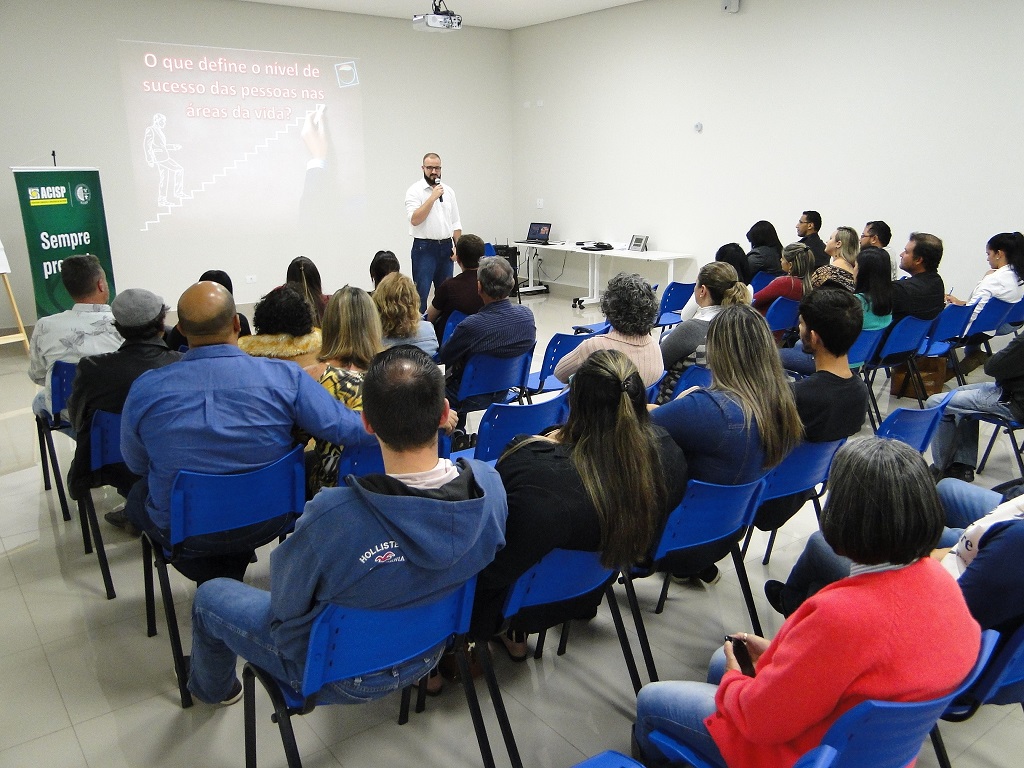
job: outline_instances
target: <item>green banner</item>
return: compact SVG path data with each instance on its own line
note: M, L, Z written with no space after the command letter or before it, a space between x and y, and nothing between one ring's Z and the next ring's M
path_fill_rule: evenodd
M106 273L112 299L116 295L98 170L81 168L13 168L23 220L35 297L37 317L48 316L71 308L74 302L68 294L60 278L61 263L68 256L91 253L97 256Z

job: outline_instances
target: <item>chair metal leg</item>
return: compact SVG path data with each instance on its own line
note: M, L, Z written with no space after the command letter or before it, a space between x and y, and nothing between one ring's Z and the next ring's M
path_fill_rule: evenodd
M649 678L652 682L658 681L657 673L649 640L647 635L632 579L629 573L623 573L625 587L642 652L648 672Z
M741 554L746 555L753 533L754 527L752 524L747 530L744 539L743 543L741 547Z
M979 475L983 472L995 443L1000 431L1000 425L995 425L991 438L976 471Z
M51 486L48 460L46 447L45 432L46 427L43 420L38 416L36 416L36 422L37 434L44 484L44 490L47 491L51 490Z
M916 392L919 408L924 408L924 400L927 399L927 393L921 373L913 356L907 360L908 376L912 375L914 380L915 392Z
M158 548L154 548L167 626L171 647L175 671L178 683L182 708L190 708L193 704L193 699L187 685L187 676L184 658L167 568L167 564L162 552Z
M940 768L952 768L939 728L937 723L930 732L930 737Z
M398 720L398 725L403 725L407 723L409 718L409 710L411 703L411 697L413 685L409 685L402 689L401 696L400 714Z
M426 677L419 681L417 688L417 699L414 712L421 713L425 710L427 691L427 686L428 682Z
M623 655L634 691L636 696L639 692L642 686L629 639L625 631L624 624L611 583L605 589L605 598L610 610Z
M257 768L256 735L255 690L254 672L247 663L243 668L242 676L243 694L243 708L245 743L244 747L246 768Z
M655 614L660 614L663 612L670 584L670 573L666 572L664 578L658 601L655 610Z
M483 763L484 768L496 768L482 716L472 676L464 647L456 651L456 656L464 691L469 708Z
M1017 441L1015 433L1011 426L1007 426L1006 431L1009 436L1015 457L1021 477L1024 477L1024 460L1022 460L1021 452L1021 448Z
M488 643L477 643L479 657L483 666L485 680L491 696L492 702L512 768L523 768L523 765L503 700L493 668L493 662Z
M153 576L153 570L155 566L151 542L144 533L141 537L143 551L144 593L147 623L147 636L151 637L157 634L155 614L155 606Z
M54 484L57 490L59 502L61 507L63 519L67 522L71 520L70 512L57 458L51 430L47 428L44 433L45 440L50 460L50 466Z
M95 509L90 492L86 496L84 502L79 503L80 516L84 512L92 531L92 537L95 543L96 554L98 559L107 599L114 599L116 595L113 585L109 567Z
M567 621L562 624L560 635L559 643L556 655L561 656L565 654L570 631L571 621Z
M78 515L82 533L84 554L91 554L93 550L90 529L84 500L77 500ZM88 494L90 503L92 502L91 491Z
M960 365L960 362L955 352L955 348L951 347L947 353L947 358L950 362L952 366L959 386L964 386L966 383L966 378Z
M543 649L546 639L547 629L542 629L538 634L533 658L537 660L541 659L543 655Z
M754 631L759 636L763 636L763 631L760 624L750 587L748 578L743 560L739 550L738 544L734 543L731 550L734 563L740 583L741 589L751 620Z
M765 552L762 561L762 565L768 565L769 563L771 554L778 530L777 527L770 532L770 536L766 546Z

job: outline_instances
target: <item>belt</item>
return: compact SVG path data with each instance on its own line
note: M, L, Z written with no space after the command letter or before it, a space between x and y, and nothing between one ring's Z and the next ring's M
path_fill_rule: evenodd
M442 239L434 239L420 238L418 237L414 238L414 241L419 242L444 243L448 243L452 241L454 237L450 236Z

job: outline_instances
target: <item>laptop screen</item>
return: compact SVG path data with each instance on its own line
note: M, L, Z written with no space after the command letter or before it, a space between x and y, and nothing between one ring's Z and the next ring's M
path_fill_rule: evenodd
M550 223L531 223L527 237L528 240L548 240L551 226Z

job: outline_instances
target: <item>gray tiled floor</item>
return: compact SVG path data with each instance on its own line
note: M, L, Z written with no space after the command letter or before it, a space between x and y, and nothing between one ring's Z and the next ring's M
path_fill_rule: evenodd
M242 766L242 708L179 707L162 616L157 638L146 638L139 542L103 525L118 598L106 601L94 555L83 555L78 521L63 522L54 492L43 492L30 403L34 388L25 375L27 360L20 345L0 348L0 610L4 618L0 644L0 768L37 765L102 768L129 766ZM609 747L626 751L635 703L610 619L604 609L594 622L574 624L569 654L557 658L552 637L543 660L514 665L499 655L497 665L505 699L526 765L563 768ZM392 765L471 766L480 764L470 721L459 692L452 687L405 727L396 726L397 698L362 707L322 709L296 721L296 735L307 767ZM723 581L711 588L673 586L664 615L647 617L661 677L699 679L723 632L749 628L731 562L723 562ZM942 726L950 754L958 768L1017 765L1024 750L1024 718L1020 707L986 707L971 722ZM759 565L766 536L756 535L747 564L756 597L765 578L784 578L816 523L808 507L780 532L770 566ZM564 296L530 298L541 331L537 358L550 335L576 323L600 320L598 310L574 311ZM284 758L265 696L259 695L261 765L284 766ZM1003 440L980 485L991 485L1011 477L1011 455ZM192 584L172 573L183 633L187 639ZM767 634L775 633L781 620L759 595L756 604ZM652 612L658 585L653 580L637 585L643 604ZM262 551L249 580L266 585L268 553ZM62 467L66 469L72 452L69 440L56 437ZM499 765L506 763L495 726L491 735ZM97 499L100 515L117 502L110 493ZM926 768L937 764L928 747L917 764ZM489 699L481 685L485 716L490 716Z

